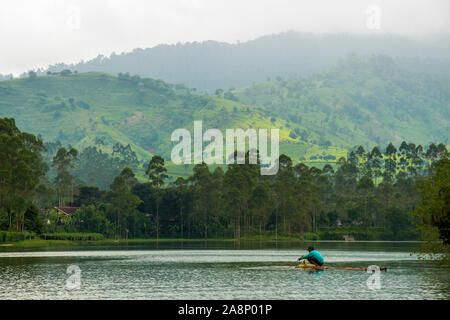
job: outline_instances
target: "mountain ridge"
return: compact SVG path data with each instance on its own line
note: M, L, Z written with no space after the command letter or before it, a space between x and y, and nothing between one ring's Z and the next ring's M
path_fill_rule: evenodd
M38 71L38 76L50 72L59 72L65 69L81 72L97 71L114 74L127 72L145 77L160 79L172 83L181 83L198 91L211 93L220 88L224 90L241 87L276 77L291 78L307 75L325 70L350 53L362 55L381 54L390 56L398 60L411 70L441 73L450 67L450 35L440 35L423 39L415 39L397 35L381 34L360 35L356 34L317 34L291 31L283 33L263 36L245 42L235 43L220 42L212 40L168 45L162 44L149 48L137 48L132 51L119 54L113 53L108 57L100 55L93 59L73 64L53 64L48 69Z

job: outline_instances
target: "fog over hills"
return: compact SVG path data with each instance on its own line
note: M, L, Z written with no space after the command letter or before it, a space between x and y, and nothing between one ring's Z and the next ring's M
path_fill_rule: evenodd
M201 92L213 92L219 88L226 90L240 87L278 77L285 79L295 78L324 70L350 53L361 55L383 54L394 58L400 67L415 72L442 73L450 68L450 35L440 35L417 38L385 34L320 34L291 32L264 36L250 41L233 44L214 41L194 42L172 45L160 45L150 48L138 48L130 52L112 55L108 57L101 55L94 59L76 64L69 64L60 63L49 66L48 70L40 70L39 74L44 74L48 71L57 72L66 69L79 72L100 71L114 74L127 72L133 74L163 80L170 83L182 83Z

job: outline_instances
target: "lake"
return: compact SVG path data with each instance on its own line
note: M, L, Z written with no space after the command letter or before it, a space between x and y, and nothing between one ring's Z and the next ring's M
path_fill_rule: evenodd
M372 265L387 267L387 271L373 274L362 271L339 270L307 271L294 268L298 256L306 253L305 248L312 243L290 242L245 242L221 241L177 242L166 242L100 246L96 245L21 249L10 247L0 247L0 299L390 299L450 299L450 271L433 263L422 262L409 253L420 244L407 242L314 242L315 247L325 256L326 265L332 267L367 267Z

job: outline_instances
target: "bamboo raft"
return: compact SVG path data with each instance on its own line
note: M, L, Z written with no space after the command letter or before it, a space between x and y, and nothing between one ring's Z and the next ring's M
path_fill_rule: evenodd
M299 264L299 265L295 267L299 269L310 270L340 270L359 271L367 271L367 268L349 267L329 267L323 266L321 267L305 262ZM381 267L380 270L381 271L387 272L387 268L385 267Z

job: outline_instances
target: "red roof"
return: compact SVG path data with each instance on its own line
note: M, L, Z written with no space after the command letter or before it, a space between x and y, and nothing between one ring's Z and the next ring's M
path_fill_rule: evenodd
M63 214L70 215L74 213L79 209L81 208L79 207L54 207L59 211L63 213Z

